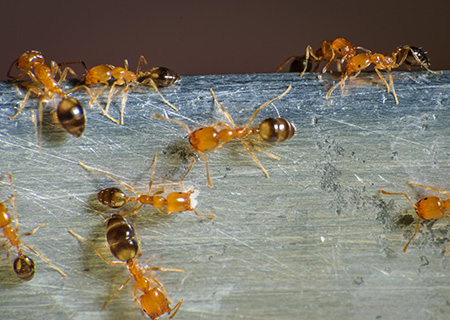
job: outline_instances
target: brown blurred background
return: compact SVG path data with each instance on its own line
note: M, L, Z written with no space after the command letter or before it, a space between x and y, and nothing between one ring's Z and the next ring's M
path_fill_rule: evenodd
M398 46L406 44L423 47L431 61L433 69L450 69L449 48L450 15L449 4L441 0L420 1L398 0L369 2L357 1L290 1L286 0L270 1L248 1L242 0L212 1L201 0L193 1L118 1L114 0L65 2L61 1L23 1L0 1L3 49L0 53L0 80L5 80L10 63L26 50L35 49L46 54L47 59L62 62L83 59L89 67L104 63L122 66L124 58L130 61L131 70L135 70L139 56L144 55L152 66L166 66L182 74L257 73L273 72L284 59L291 55L303 55L306 45L310 44L315 49L319 48L322 40L332 40L338 37L346 37L354 44L368 48L375 52L390 53ZM84 73L81 67L77 72Z

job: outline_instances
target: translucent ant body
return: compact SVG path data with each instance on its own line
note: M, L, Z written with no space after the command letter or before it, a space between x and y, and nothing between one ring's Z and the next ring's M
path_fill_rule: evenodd
M172 119L156 114L153 115L158 118L179 124L186 130L189 136L189 142L191 146L202 158L206 164L206 168L207 180L210 187L213 187L210 177L208 160L204 153L219 149L223 147L229 142L234 139L239 139L243 145L245 149L259 166L266 176L269 177L269 175L258 159L254 156L244 139L245 138L252 147L256 150L264 153L279 161L279 157L273 155L265 152L253 144L249 137L252 134L257 134L265 141L278 143L292 138L295 132L295 128L293 124L287 120L280 118L270 118L263 121L258 127L250 128L252 122L258 114L260 110L272 102L282 97L290 91L291 87L290 85L286 91L277 97L261 105L254 113L246 125L242 127L236 127L231 117L218 100L211 88L210 91L216 101L230 123L231 126L225 123L218 123L212 126L205 127L192 131L189 128L184 122Z
M343 75L341 80L329 90L325 98L328 99L337 86L340 84L343 91L346 79L351 79L357 77L361 71L374 64L374 69L387 88L387 92L390 92L390 88L392 88L392 93L394 96L396 104L399 103L395 90L391 71L407 61L409 64L420 65L427 69L430 72L437 74L442 73L442 72L433 71L428 68L429 62L428 58L422 50L416 47L404 46L400 46L390 56L377 53L372 54L362 53L351 58L347 63L344 75ZM380 72L380 70L384 70L388 72L389 80L389 85ZM352 77L348 76L353 73L355 73Z
M97 96L105 89L108 87L108 81L115 79L112 84L110 89L106 106L103 110L105 115L114 122L119 123L119 121L111 117L108 113L109 108L114 92L115 86L125 86L121 105L122 104L120 120L120 124L123 124L123 116L129 90L131 85L150 85L160 95L164 102L170 106L176 111L178 111L178 109L167 101L162 95L158 89L158 87L166 87L171 85L180 79L179 75L170 69L162 67L155 67L148 71L141 71L142 64L148 65L147 60L142 55L139 60L136 72L128 70L129 65L127 60L125 60L124 67L115 67L111 65L100 65L87 70L85 77L85 85L101 84L105 84L105 88L101 89Z
M102 311L106 308L109 303L120 291L128 282L133 277L135 281L133 292L133 298L145 314L147 314L151 319L155 319L165 314L170 314L173 310L173 314L168 318L173 318L184 300L180 300L172 309L169 305L172 301L167 297L167 293L163 285L157 279L150 277L144 275L145 271L151 270L183 272L183 269L169 269L156 267L146 268L141 267L137 260L142 254L140 250L140 243L136 236L134 229L125 218L117 214L113 214L107 221L107 241L111 252L119 261L110 261L93 245L84 238L76 233L70 228L69 232L78 239L87 243L97 254L102 259L108 264L113 265L125 265L131 274L108 299L103 306ZM141 296L137 298L137 290L142 292Z
M414 204L405 193L393 193L380 190L381 193L388 195L403 195L408 201L415 209L418 219L414 233L405 246L403 252L405 253L408 247L412 240L416 235L418 231L421 219L426 220L446 219L450 218L450 216L445 214L445 211L450 211L450 199L442 200L441 198L434 196L427 196L421 199ZM450 195L450 191L437 189L437 188L422 185L409 181L413 185L429 190L435 191L440 193ZM446 253L448 253L450 246L450 242L447 248Z
M194 190L179 192L170 192L165 199L161 194L165 191L161 188L152 194L149 193L152 187L156 167L157 155L155 154L153 169L148 189L147 194L142 194L136 191L133 187L122 181L106 173L90 167L81 162L78 163L88 170L94 171L100 173L117 182L134 193L137 197L129 197L120 188L107 188L99 191L97 195L99 202L111 208L119 208L123 206L127 203L133 203L133 206L131 210L132 213L136 213L143 205L151 205L160 212L166 215L187 211L193 211L198 216L203 217L214 218L215 214L205 215L201 214L195 209L196 201L194 198L196 194ZM180 185L183 186L182 181L192 168L193 162L191 164L187 171L180 181Z
M47 223L41 224L30 232L18 234L19 229L17 213L15 205L15 193L12 181L12 174L9 172L9 178L12 190L13 196L5 201L0 203L0 229L2 229L3 233L0 238L7 238L0 247L1 248L9 243L6 258L2 259L0 263L6 261L9 257L11 248L15 246L18 254L18 256L13 262L14 271L19 278L25 281L33 280L32 279L35 273L35 265L33 259L23 253L22 248L23 247L36 255L64 276L67 275L44 256L31 247L23 243L19 237L33 235L39 228L49 224ZM4 203L8 202L13 201L14 219L15 227L12 226L12 218L10 213Z
M77 99L68 97L69 93L80 90L81 87L77 87L71 90L65 91L60 87L61 82L65 80L69 72L76 76L75 72L70 68L65 68L62 74L58 64L51 60L51 66L45 65L45 57L40 51L30 50L23 54L10 65L7 76L12 81L16 81L28 75L32 82L27 84L28 90L16 114L8 118L11 120L18 116L25 106L32 92L40 98L39 107L39 122L42 126L43 116L43 103L52 99L55 94L60 96L63 100L57 105L56 112L59 122L66 131L75 137L79 137L84 133L86 122L85 111ZM14 64L18 70L23 72L16 77L12 77L11 72ZM57 74L61 75L58 81L55 78ZM84 86L83 88L90 92L88 88Z
M355 47L351 42L344 38L338 38L333 41L323 41L321 47L315 53L310 45L307 46L305 56L292 56L288 58L277 68L276 72L278 72L288 63L293 60L302 60L303 68L300 75L301 76L308 70L308 66L313 62L317 62L316 68L324 61L329 61L322 70L322 73L325 73L331 64L335 61L339 62L338 68L340 72L343 68L343 63L357 54L357 50L363 50L367 52L371 51L361 47Z

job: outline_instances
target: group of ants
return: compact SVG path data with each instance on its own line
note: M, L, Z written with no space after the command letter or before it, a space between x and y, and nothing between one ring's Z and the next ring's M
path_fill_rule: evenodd
M39 123L43 121L43 103L50 101L55 95L62 98L55 111L59 122L66 131L76 137L82 136L86 121L84 109L78 100L69 96L73 91L86 90L91 98L89 104L97 104L107 118L122 125L128 91L137 86L148 86L155 90L171 108L178 110L163 97L158 88L167 87L181 79L176 72L164 67L149 68L146 59L141 56L136 72L128 71L128 61L123 68L105 64L88 69L83 61L45 64L45 55L38 51L32 50L26 52L13 62L7 73L8 79L26 90L25 96L17 111L10 119L17 117L23 110L32 93L39 98ZM174 307L170 307L171 301L162 283L150 276L145 275L145 271L175 271L180 272L184 270L140 266L137 259L142 255L140 241L132 225L126 218L130 215L134 215L147 203L165 215L191 210L199 217L214 218L214 214L202 215L195 208L195 190L186 191L182 182L194 165L195 157L179 183L183 191L170 193L164 198L164 187L150 194L155 174L157 158L155 153L152 172L147 193L141 194L130 185L102 171L79 162L85 169L105 175L136 195L128 196L120 189L115 187L99 190L97 197L100 203L110 208L121 208L128 203L132 204L131 211L112 214L107 220L106 238L112 255L119 260L109 261L92 243L69 228L70 233L79 240L86 243L107 263L113 265L125 265L131 274L108 299L103 306L104 310L113 297L134 277L135 282L133 293L134 300L145 314L154 319L167 313L174 317L184 300L179 301ZM390 92L391 87L397 104L398 100L393 85L391 71L404 63L410 66L419 65L433 73L440 73L429 69L430 63L426 54L421 48L410 46L400 46L390 56L374 53L364 48L354 46L343 37L332 41L323 41L321 48L315 51L308 45L304 56L291 56L282 63L276 71L280 71L291 61L290 72L300 72L301 77L305 72L317 71L321 62L328 62L321 72L325 73L333 62L337 62L337 69L342 72L341 80L327 92L327 100L338 84L343 88L346 81L356 76L371 64ZM265 142L279 143L292 138L296 127L288 120L281 118L267 118L257 126L251 125L260 110L290 92L291 85L280 95L264 103L256 109L245 126L238 127L210 88L211 94L229 123L220 122L192 131L184 122L153 114L157 118L178 124L186 130L191 148L205 161L207 184L213 187L210 177L208 161L205 153L222 148L231 140L239 139L245 149L267 177L268 173L253 153L252 149L279 160L277 156L264 151L251 140L250 136L255 135ZM16 248L18 256L13 263L14 272L22 280L31 280L35 273L34 260L22 252L24 248L39 257L64 276L67 275L38 251L19 240L23 236L29 236L48 223L41 224L29 232L20 234L15 201L15 193L12 174L8 173L13 196L0 203L0 229L4 231L0 237L5 239L1 247L8 245L6 257L0 263L8 260L12 246ZM418 231L421 220L431 220L450 217L444 213L450 209L450 199L443 200L436 196L424 197L414 204L405 193L396 193L380 190L382 194L404 196L415 209L419 218L414 233L403 249L404 253ZM86 71L84 78L72 89L64 91L61 85L69 73L76 77L75 71L67 66L62 72L60 67L75 63L81 63ZM116 87L124 87L120 120L114 119L108 112ZM422 185L409 181L416 186L450 196L450 191ZM110 86L106 107L102 107L97 98ZM388 71L390 86L383 77L380 70ZM95 94L92 85L103 85ZM6 205L12 201L13 215ZM19 71L17 76L12 75L14 67ZM143 65L149 69L143 71Z

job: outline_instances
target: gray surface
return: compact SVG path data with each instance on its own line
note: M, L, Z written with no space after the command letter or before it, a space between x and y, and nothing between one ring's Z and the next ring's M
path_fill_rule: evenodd
M175 319L448 319L450 315L450 292L449 261L442 253L450 237L448 222L424 223L405 255L400 251L413 232L416 218L413 207L401 196L379 196L378 189L406 192L415 200L422 191L407 185L407 180L449 189L449 94L450 72L439 75L422 72L393 73L400 104L396 105L392 96L374 74L364 75L349 83L344 97L337 89L328 102L325 95L335 77L327 74L320 81L314 73L301 78L296 74L215 75L186 77L176 86L162 90L166 98L181 110L177 113L162 103L156 93L141 89L130 92L123 126L116 125L102 115L99 109L87 107L88 125L83 137L75 140L51 124L51 111L57 101L48 104L43 134L43 151L39 153L32 117L37 108L37 99L32 99L24 112L14 120L8 121L21 99L10 84L0 83L2 95L0 108L1 200L10 196L6 173L14 173L19 220L24 232L46 221L50 224L22 240L39 250L68 274L66 279L38 258L36 277L29 283L19 281L12 271L12 259L0 265L0 307L2 319L142 319L140 309L132 300L133 284L128 284L103 312L99 309L127 276L125 267L107 265L88 247L67 233L68 227L92 240L107 254L102 218L97 215L96 192L115 183L102 175L89 172L77 165L78 160L112 173L145 193L154 154L160 153L155 182L177 181L189 163L180 159L177 152L186 146L184 129L172 123L151 118L154 112L185 121L191 128L224 120L208 91L211 87L238 125L247 122L254 109L292 85L291 93L262 110L256 121L279 115L294 122L298 130L294 139L266 149L282 158L276 161L260 153L255 153L272 177L267 179L238 142L208 154L214 189L207 187L203 160L198 160L185 184L199 190L197 209L202 213L214 213L218 216L212 220L199 218L190 212L163 216L151 207L144 207L139 213L139 230L143 247L142 263L186 270L182 274L171 272L154 274L163 282L173 301L185 299ZM111 109L117 119L120 93ZM88 97L78 92L76 96L86 105Z

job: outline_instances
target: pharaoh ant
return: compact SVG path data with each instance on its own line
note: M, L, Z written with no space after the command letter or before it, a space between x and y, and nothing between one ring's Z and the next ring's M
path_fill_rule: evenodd
M206 172L208 184L212 189L213 185L210 179L208 159L204 153L219 149L223 147L230 141L235 138L240 140L246 150L268 178L269 174L257 158L253 154L244 139L245 137L251 146L258 151L266 154L279 161L279 157L266 152L254 145L248 135L257 134L265 141L278 143L292 138L295 132L295 126L287 120L282 118L271 118L265 119L258 127L248 128L261 109L276 100L281 98L291 90L291 85L281 95L264 103L259 107L255 111L246 125L242 127L236 127L231 117L216 97L212 89L210 91L214 99L224 113L230 125L221 122L211 126L203 127L192 132L184 122L172 119L156 114L153 115L160 119L169 121L181 125L187 132L189 136L189 142L191 146L200 156L206 162ZM218 132L217 128L222 128Z
M110 89L106 106L103 110L105 114L108 118L116 123L124 124L123 118L129 89L131 84L138 85L150 85L159 94L163 101L176 111L179 111L176 107L169 103L160 92L158 87L166 87L171 85L180 79L180 76L172 70L162 67L157 67L153 68L148 71L141 71L142 64L148 65L147 61L144 56L141 56L139 60L136 72L128 70L129 65L127 60L124 61L124 67L115 67L112 65L99 65L86 71L84 85L103 84L106 86L102 88L96 96L98 96L102 91L108 87L108 81L115 78ZM111 102L114 91L116 85L122 86L125 85L123 98L121 102L122 106L120 114L120 121L113 118L108 114L109 107Z
M341 80L329 90L325 98L328 99L337 86L340 84L343 91L346 80L355 78L365 69L373 63L376 72L385 85L389 94L391 88L392 86L392 93L394 96L396 104L400 104L399 103L395 90L391 71L407 61L407 63L415 65L420 65L427 69L431 73L439 74L443 72L433 71L428 68L429 62L428 58L422 50L416 47L404 46L400 46L390 56L377 53L372 54L362 53L351 58L347 63L344 75L343 75ZM381 70L387 70L389 77L389 83L385 80L380 71ZM355 73L353 76L349 77L351 73Z
M92 244L88 240L69 229L68 231L80 241L84 241L96 252L98 256L108 264L113 265L125 265L131 274L108 299L103 306L101 310L105 310L109 303L133 277L135 281L133 292L133 299L139 306L144 313L148 315L151 319L155 319L165 314L169 314L173 311L169 318L173 318L178 311L183 301L182 298L172 309L169 305L173 301L167 296L167 292L161 282L152 277L145 276L144 272L149 270L154 271L168 271L183 272L183 269L171 269L155 267L145 268L140 266L137 259L143 255L140 249L140 241L136 237L135 231L131 224L122 216L118 214L113 214L107 221L107 240L111 253L120 261L110 261ZM137 290L144 292L138 299L137 295Z
M86 118L84 109L78 100L68 96L69 93L80 90L82 88L86 90L91 94L89 88L85 86L77 87L64 92L60 85L66 78L69 72L75 76L75 72L69 67L65 68L62 73L57 63L52 60L49 67L45 62L45 57L43 53L35 50L25 51L18 59L13 61L8 71L7 77L12 81L17 81L27 75L31 79L31 83L26 83L27 91L23 100L16 113L8 119L11 120L18 116L25 106L32 92L40 98L39 105L39 120L40 126L42 126L43 116L43 103L53 98L55 94L60 96L62 100L58 105L56 109L57 117L62 127L69 133L75 137L80 137L85 130ZM16 77L12 77L11 72L14 64L18 70L23 71ZM58 82L55 77L58 73L60 76ZM40 136L42 133L42 128L40 128Z
M426 220L446 219L450 218L450 216L445 214L445 211L450 211L450 199L443 200L436 196L427 196L421 199L414 204L405 193L394 193L380 190L381 193L388 195L403 195L408 201L415 209L418 219L414 233L407 243L403 249L404 254L412 240L416 235L418 231L421 219ZM410 180L409 183L414 185L425 189L435 191L444 194L450 195L450 191L445 190L441 190L433 187L421 185L414 182ZM446 254L448 253L450 246L450 242L446 250Z
M128 197L121 189L113 187L104 189L98 192L97 197L100 203L111 208L119 208L123 206L127 203L134 203L131 212L134 213L138 212L143 205L147 204L152 206L165 215L186 211L194 211L197 216L201 217L214 218L215 214L205 215L201 214L195 209L196 201L194 198L196 194L194 190L179 192L172 192L168 194L166 199L160 195L164 192L164 188L161 188L152 194L149 194L153 184L157 159L157 154L155 154L152 174L149 184L148 190L146 194L142 194L138 192L130 185L106 173L88 166L81 162L78 164L89 170L100 173L115 181L136 194L136 197ZM191 160L191 164L179 183L184 188L182 182L192 168L194 162Z
M344 38L338 38L333 41L323 41L321 47L315 53L310 45L307 46L305 56L292 56L288 58L279 66L275 72L279 72L283 67L294 59L293 63L296 61L302 61L303 68L299 76L301 76L312 68L310 66L313 61L317 63L315 70L317 69L321 62L328 61L327 65L322 69L322 73L325 73L331 64L335 61L339 62L338 68L341 72L344 62L356 55L358 49L363 50L370 53L370 51L362 47L356 47L348 40ZM339 61L338 60L339 56L341 56ZM298 62L297 66L301 64ZM290 68L293 68L292 64Z
M24 254L21 247L23 247L36 255L65 277L66 274L39 252L30 246L23 243L20 239L20 237L33 235L38 229L48 224L49 223L44 223L36 227L30 232L18 234L19 230L18 220L15 202L15 192L12 180L12 173L8 174L12 191L12 197L3 202L0 202L0 227L3 231L3 235L0 235L0 238L7 238L0 247L2 248L9 243L7 251L6 257L0 261L0 264L9 258L11 248L16 247L18 255L13 264L14 271L21 280L28 281L33 279L35 272L35 265L33 259ZM12 218L10 213L4 203L12 201L14 213L14 222L15 226L12 226Z

